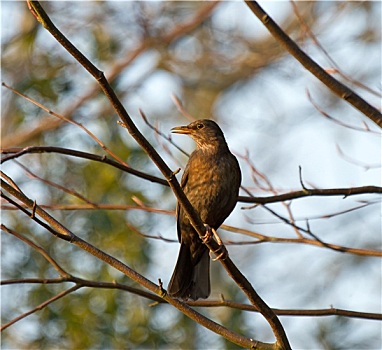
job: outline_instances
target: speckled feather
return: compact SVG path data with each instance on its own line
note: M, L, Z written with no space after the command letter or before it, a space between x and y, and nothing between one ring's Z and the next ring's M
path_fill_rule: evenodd
M200 216L203 222L216 230L232 211L236 204L241 180L241 174L238 162L229 150L222 131L216 123L210 120L199 120L184 127L173 128L173 132L187 134L195 140L197 147L190 157L181 180L181 185L187 197ZM190 298L195 300L199 298L207 298L210 293L209 268L209 260L208 249L203 243L189 221L179 203L177 209L177 223L178 237L181 244L178 261L168 288L170 295L184 299Z

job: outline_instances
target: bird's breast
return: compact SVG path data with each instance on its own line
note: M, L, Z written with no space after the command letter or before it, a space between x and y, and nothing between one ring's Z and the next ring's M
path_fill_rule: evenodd
M224 220L230 213L233 209L236 203L241 178L240 171L236 160L232 154L229 153L225 155L213 155L209 156L204 154L198 155L193 155L190 159L188 166L188 177L186 185L184 188L185 193L193 206L198 212L201 217L202 221L215 228L221 225Z

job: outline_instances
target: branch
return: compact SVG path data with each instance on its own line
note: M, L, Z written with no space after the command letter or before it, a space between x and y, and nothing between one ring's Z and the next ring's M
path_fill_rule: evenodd
M277 315L282 316L310 316L308 317L317 316L342 316L347 317L374 320L382 320L382 314L374 313L362 312L340 309L331 307L327 309L312 309L308 310L294 309L278 309L274 308L272 309ZM192 302L191 301L187 304L194 306L207 307L228 307L246 311L258 312L254 306L246 304L238 303L233 301L223 300L204 300Z
M168 46L182 36L192 31L209 18L215 7L219 5L219 1L211 1L200 7L190 19L173 28L168 32L163 34L163 37L143 38L132 51L130 48L127 52L120 54L121 59L115 60L113 65L108 67L107 73L109 81L114 81L124 69L130 65L134 60L146 51L157 47L158 43L163 43ZM30 126L18 129L10 135L2 135L2 145L13 144L15 139L24 144L31 140L37 135L58 127L62 122L58 120L51 120L51 118L44 118L38 127L30 129ZM65 110L64 115L71 116L78 108L95 95L99 93L98 83L94 83L79 98L71 103Z
M48 279L42 278L34 278L14 279L4 280L0 282L0 285L27 284L57 284L61 283L72 282L77 284L81 287L87 287L105 289L113 289L122 290L148 299L158 303L167 303L163 299L155 294L136 288L115 282L107 282L88 280L83 279L73 276L66 278L52 278Z
M314 100L310 93L309 89L306 89L307 96L310 102L313 106L322 116L331 121L343 127L353 130L361 132L365 132L379 137L381 132L377 131L371 130L368 125L364 122L364 126L363 127L359 127L348 124L331 116L331 115L322 109Z
M139 131L109 84L102 71L98 70L52 23L50 19L43 9L38 1L28 1L28 4L34 16L79 63L97 80L101 88L122 121L124 125L130 134L145 151L165 177L171 188L188 217L192 225L201 238L206 232L203 222L188 200L176 179L175 175L152 146ZM277 317L268 306L258 295L249 282L236 267L228 256L225 260L220 261L230 275L247 296L253 305L255 305L266 319L270 325L276 338L276 342L275 346L286 350L290 349L289 341L281 324ZM172 305L176 305L179 310L183 311L185 304L171 298L166 295L165 297ZM216 241L212 240L205 245L212 251L217 251L220 247ZM220 325L208 323L208 328L224 336ZM188 316L200 323L200 318L188 312ZM253 347L257 347L259 343L251 341L245 346ZM158 291L163 294L162 288ZM237 344L238 339L234 338ZM157 287L151 286L157 290Z
M57 237L63 239L72 243L118 270L131 279L138 283L165 300L186 315L203 326L228 339L232 342L247 348L255 348L269 350L274 349L274 345L255 341L237 334L198 313L182 302L176 299L170 298L162 287L156 285L117 259L111 256L87 242L77 236L62 225L33 201L7 183L1 180L1 187L10 194L23 203L33 212L31 213L23 208L19 208L32 219L46 228ZM34 312L39 308L44 307L45 303L51 302L74 290L71 289L56 296L38 307L12 321L12 324L21 318L25 317ZM13 204L17 206L19 205L10 199L1 191L1 196ZM35 215L42 217L51 227L41 222ZM77 290L80 287L75 286Z
M15 318L9 322L1 326L0 331L2 331L18 321L28 316L33 313L46 307L46 306L59 299L79 289L82 286L76 285L66 290L61 292L55 296L47 300L34 308L34 309L30 310Z
M356 311L341 309L331 307L326 309L278 309L274 308L272 309L278 316L313 317L319 317L338 316L371 320L382 320L382 314ZM86 287L123 290L152 300L156 303L168 303L154 294L148 293L138 289L117 283L103 282L98 282L86 280L83 280L81 287ZM227 300L201 300L199 301L189 301L186 303L190 306L199 307L227 307L244 311L259 312L253 305L239 303ZM1 282L1 285L20 283L40 283L44 284L49 283L57 283L68 282L63 279L50 279L46 280L42 279L26 279L24 280L6 280ZM23 318L29 315L29 314L24 316Z
M47 284L68 282L72 282L82 287L92 287L112 289L120 289L159 302L163 302L163 299L154 294L135 288L114 282L105 282L93 281L75 277L66 271L51 257L47 251L33 242L28 238L9 228L2 224L0 229L14 236L36 250L48 261L59 274L61 278L49 279L33 278L19 279L7 280L1 281L1 285L17 284L24 283L36 283Z
M100 210L98 209L107 210L120 210L124 211L131 210L137 210L155 213L170 215L175 215L175 210L168 210L149 207L136 206L132 205L122 204L107 204L89 203L86 204L73 204L75 205L68 204L56 205L40 204L40 207L44 209L73 211L76 210ZM7 210L15 210L17 209L10 206L2 205L0 209Z
M168 182L161 178L154 176L148 174L117 162L105 156L101 156L85 152L65 148L48 146L30 146L23 148L18 148L2 149L1 154L9 154L2 158L0 163L4 163L10 160L20 157L25 154L44 153L57 153L104 163L146 180L166 186L169 186ZM313 189L304 188L304 190L294 191L278 195L265 197L251 196L238 196L238 202L249 203L266 204L286 201L301 198L313 196L342 196L345 198L352 195L371 194L375 194L382 193L382 187L376 186L360 186L362 187L322 189Z
M48 261L59 274L60 276L66 278L71 276L42 248L27 238L21 235L17 232L8 228L5 225L1 224L1 230L2 230L16 237L36 250Z
M270 243L283 243L306 244L313 245L319 247L331 249L335 251L349 253L362 256L377 257L382 257L382 251L368 249L364 249L347 247L335 244L323 242L321 240L306 238L305 237L299 238L288 238L268 236L259 233L244 229L230 226L226 225L222 225L222 228L228 231L238 233L249 236L257 238L257 241L245 242L238 242L235 244L247 244Z
M151 129L158 135L164 139L172 145L179 151L189 158L190 154L185 151L172 140L171 134L168 136L162 133L158 128L151 124L147 118L144 113L141 113L141 116L146 125Z
M86 287L106 289L114 289L126 291L133 294L138 295L158 303L166 303L166 301L154 294L132 287L114 282L102 282L82 279L74 276L65 271L44 249L25 237L1 224L1 229L13 235L35 249L48 260L48 261L57 271L63 277L51 279L36 278L14 279L1 281L0 285L23 284L27 283L32 284L54 284L68 282L73 282L79 287ZM361 312L341 309L331 307L328 309L304 310L298 309L272 309L278 316L339 316L375 320L382 320L382 314ZM208 307L228 307L246 311L259 312L254 306L225 300L222 295L221 300L189 301L187 304L191 306ZM7 327L19 320L48 305L46 302L44 305L34 309L27 314L24 314L13 321L9 323Z
M359 167L361 167L366 171L371 170L369 169L381 168L382 164L380 162L378 163L373 164L367 163L363 161L355 159L345 154L344 152L338 144L336 146L337 151L343 160Z
M30 170L25 166L19 162L15 160L13 161L19 166L33 179L35 179L47 185L62 191L77 198L78 199L94 207L94 209L98 209L97 205L93 203L77 191L73 190L54 182L50 180L45 179L37 175Z
M226 244L246 245L250 244L269 243L281 243L306 244L313 245L318 247L327 248L340 252L344 252L362 256L378 257L382 257L382 252L377 250L353 248L330 243L325 243L320 240L302 237L298 238L288 238L268 236L245 229L222 224L221 228L227 231L238 233L257 238L257 241L246 241L234 242L230 240L226 240ZM74 210L83 209L87 210L92 209L96 209L95 206L99 209L109 209L118 210L135 209L142 210L170 215L174 215L174 211L161 210L144 206L133 207L124 205L110 205L97 204L93 205L55 206L40 205L41 208L65 210ZM25 207L11 200L9 197L2 193L1 196L15 207L30 216L33 216L25 208ZM51 227L42 222L34 216L35 221L55 235L59 236L58 232L51 229ZM172 241L159 236L151 236L138 232L141 235L147 238L160 239L164 241ZM131 226L129 226L133 231L137 232L137 230ZM13 207L2 207L5 209L9 210Z
M337 316L373 320L382 320L382 314L356 311L348 310L331 307L324 309L278 309L274 308L272 309L278 316L313 317L320 317ZM154 301L153 305L167 303L166 301L154 294L143 291L126 285L113 282L102 282L80 279L83 287L88 287L106 289L114 289L126 291L146 298ZM254 312L258 313L259 311L252 305L239 303L234 301L226 300L224 298L219 300L210 300L188 301L187 304L194 307L227 307L244 311ZM22 284L29 283L33 284L37 283L44 284L54 284L67 282L67 280L62 278L50 279L30 278L28 279L23 279L5 280L1 281L0 285Z
M134 169L129 166L122 164L111 159L105 156L101 156L85 152L64 148L59 147L43 146L29 146L31 147L20 148L16 148L5 150L1 150L3 154L11 153L2 159L0 163L4 163L9 160L17 158L25 154L32 153L58 153L80 158L87 159L107 164L131 174L144 179L163 185L168 186L168 184L166 180L153 176L149 175L145 173Z
M87 133L97 144L113 158L118 162L126 166L129 165L126 163L112 152L108 147L89 130L80 123L73 120L67 118L51 110L35 100L2 82L2 85L14 93L22 97L36 106L43 110L47 113L61 120L74 125L78 127Z
M381 97L381 92L374 90L358 81L345 74L340 68L335 61L329 54L321 44L310 28L310 27L306 22L302 15L301 15L297 5L296 4L295 0L291 0L290 2L293 8L295 14L304 30L304 31L313 42L321 51L333 66L331 69L334 73L337 73L342 77L351 83L357 86L378 97Z
M343 188L321 189L310 189L306 188L302 190L266 197L255 197L239 196L238 201L246 203L250 203L265 204L270 203L281 202L301 198L315 196L343 196L343 198L354 195L367 194L377 194L382 193L382 187L376 186L362 186L360 187Z
M348 247L331 243L324 243L319 240L302 237L298 238L289 238L270 236L245 229L222 224L221 229L231 232L243 234L258 239L251 241L235 241L228 239L224 240L226 245L252 245L264 243L276 243L307 244L322 248L328 248L339 252L343 252L361 256L378 257L382 257L382 252L378 250L357 248ZM102 204L92 203L94 204L76 205L39 205L42 209L61 210L96 210L100 209L111 210L140 210L168 215L175 215L174 211L160 209L144 206L119 205L107 204ZM167 242L177 242L177 240L168 239L160 235L155 236L142 233L132 226L128 224L127 226L135 232L140 235L147 238L161 240ZM8 210L25 209L24 206L20 205L15 206L16 203L13 203L14 206L8 206L2 205L1 209ZM3 195L6 200L10 202L10 199ZM324 215L325 219L331 215Z
M259 5L256 1L250 0L245 0L247 5L280 44L310 72L330 89L334 93L342 99L346 101L373 121L373 122L382 127L382 115L376 108L372 106L357 94L346 86L334 78L329 74L305 53L298 46L277 24Z

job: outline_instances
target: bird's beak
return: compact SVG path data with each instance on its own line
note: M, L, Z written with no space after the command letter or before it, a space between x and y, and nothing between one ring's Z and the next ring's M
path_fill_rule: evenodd
M191 129L187 126L178 126L171 129L172 134L173 133L182 134L189 134L191 133Z

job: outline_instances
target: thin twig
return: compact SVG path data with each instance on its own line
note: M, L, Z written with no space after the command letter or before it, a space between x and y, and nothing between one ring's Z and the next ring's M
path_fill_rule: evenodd
M307 238L306 237L300 238L285 238L281 237L269 236L245 229L224 225L223 224L222 228L227 231L237 233L256 238L257 239L253 241L241 242L232 242L235 244L246 244L273 243L279 243L286 244L284 243L297 244L306 244L315 246L323 248L328 248L339 252L343 252L350 253L356 255L362 256L377 257L382 257L382 251L378 250L370 249L365 249L348 247L330 243L323 243L319 240ZM227 243L231 241L227 241Z
M380 132L372 130L365 123L363 128L350 125L337 119L333 117L328 113L323 110L313 99L313 98L310 93L309 89L306 89L307 96L310 102L317 111L323 116L327 119L343 127L353 130L362 132L366 132L376 136L380 136L381 134Z
M315 36L310 27L306 22L303 16L301 15L295 0L290 0L294 11L298 19L305 31L314 43L322 52L327 58L334 68L330 70L338 74L345 79L351 83L357 86L378 97L381 97L381 93L372 89L359 81L352 78L343 72L335 61L319 41L316 35Z
M70 277L70 274L67 273L42 247L31 241L31 240L15 231L2 224L1 225L1 229L6 232L16 237L20 240L24 242L40 253L53 267L60 275L61 276L65 278Z
M57 232L57 237L67 240L118 270L125 274L125 275L154 293L160 296L185 314L205 327L214 331L226 337L232 341L247 347L254 345L260 344L262 349L273 350L272 344L255 342L250 339L237 334L209 319L187 306L186 304L176 299L170 298L167 294L163 294L161 289L149 280L118 260L80 238L66 228L38 206L36 204L36 214L45 219ZM31 210L34 206L34 202L23 194L17 191L11 186L5 182L1 181L2 188L23 203ZM39 222L37 217L34 216L30 219ZM25 317L36 310L33 310L25 315L21 315ZM28 214L28 210L22 209L24 213ZM75 285L77 289L81 287L80 285ZM21 316L12 322L16 322Z
M16 160L13 161L24 170L31 178L36 179L50 186L60 190L77 198L93 207L94 209L98 208L96 204L95 204L78 192L74 190L58 184L50 180L45 179L37 175L25 166Z
M188 19L176 26L172 28L167 32L158 37L150 38L144 37L133 50L129 47L126 51L119 54L120 59L115 60L111 66L108 66L107 75L109 81L112 82L120 76L121 72L132 64L141 54L157 46L159 42L168 46L174 41L191 32L210 17L214 10L219 5L219 1L211 1L202 6ZM30 130L30 125L14 132L10 136L4 135L2 139L3 145L12 144L15 139L25 144L38 134L57 128L63 122L60 120L53 120L49 117L42 120L38 127ZM99 85L95 81L79 98L71 102L62 114L68 116L72 116L74 112L78 110L83 104L94 96L99 93Z
M382 128L382 114L376 108L372 106L361 97L349 88L334 78L329 74L305 53L298 46L278 25L261 7L255 0L245 0L247 5L280 44L297 60L318 79L323 83L334 93L342 99L346 101Z
M59 119L76 126L83 130L104 150L114 159L118 162L126 166L129 165L126 163L112 152L108 147L89 130L84 126L82 124L75 121L67 118L62 115L58 114L31 98L24 94L9 86L3 82L2 85L3 86L10 90L14 93L22 97L33 104L37 106L49 114Z
M192 225L201 238L205 235L205 227L200 217L191 204L184 193L171 170L159 155L153 147L139 131L123 106L105 77L102 71L98 70L54 25L43 9L38 1L27 1L37 19L56 39L98 82L101 88L120 118L130 134L145 151L165 177L188 217ZM263 300L259 296L250 283L233 263L229 257L220 261L227 271L230 276L244 292L252 303L257 306L270 325L275 335L277 341L285 350L290 349L289 343L283 328L277 317ZM213 240L205 244L212 251L217 251L219 247L218 243ZM215 324L211 329L211 324L204 323L206 327L220 334L219 328ZM193 319L200 322L200 318L198 317ZM253 341L246 345L253 346ZM189 317L193 318L191 314L187 313Z
M59 293L53 297L40 304L34 308L26 312L1 326L0 331L4 330L18 321L44 308L48 305L61 298L77 290L82 287L80 285L76 285L66 290Z
M43 153L56 153L95 161L107 164L131 174L146 180L166 186L169 186L168 182L162 178L156 177L116 162L105 156L101 156L89 153L60 147L44 146L28 146L30 147L20 148L2 149L0 153L8 155L1 159L0 163L4 163L8 161L22 156L26 154ZM264 197L256 196L239 196L237 201L244 203L249 203L266 204L280 202L302 198L316 196L342 196L345 198L349 196L367 194L378 194L382 193L382 187L369 185L371 186L365 186L345 188L318 189L314 188L289 192L287 193Z
M147 117L142 110L139 110L140 114L145 123L158 135L165 139L166 140L182 153L186 156L189 157L189 154L176 144L172 139L172 138L166 135L159 130L160 129L152 125L149 121Z
M139 131L113 90L103 73L92 64L54 25L38 1L28 1L28 5L36 18L57 40L97 81L126 128L135 141L141 146L161 172L168 182L170 186L187 215L190 222L200 237L204 237L206 230L204 224L197 213L188 200L177 181L173 171L166 164L153 147ZM277 317L258 295L249 282L242 274L228 257L224 260L220 261L230 275L247 296L251 303L257 306L270 325L273 331L279 346L286 350L291 349L283 327ZM192 313L187 310L187 315L191 318L217 333L226 336L226 329L223 330L221 326L210 322L202 322L199 316ZM249 347L257 346L260 342L255 342L250 339L235 335L231 333L230 341ZM175 303L173 298L163 295L172 305L177 306L178 310L183 310L183 304L178 302ZM217 243L212 240L205 245L212 251L217 251L219 247ZM264 347L268 346L274 346L271 344L263 344Z
M196 118L192 116L192 115L187 112L182 103L180 99L174 94L172 95L172 99L179 112L187 119L191 122L195 120Z
M331 307L324 309L272 309L277 315L287 317L321 317L338 316L371 320L382 320L382 314L348 310ZM156 304L167 303L166 301L154 294L143 291L126 285L113 282L102 282L87 280L81 280L81 287L86 287L108 289L115 289L124 291L138 295L154 301ZM193 301L188 301L187 304L194 307L227 307L244 311L254 312L258 313L258 310L252 305L240 303L222 298L220 299L216 299ZM0 285L21 284L29 283L34 284L53 284L67 282L67 280L62 278L52 279L25 279L5 280L1 281Z
M17 158L25 154L34 153L53 153L64 154L70 156L91 160L107 164L131 174L136 176L159 184L169 186L166 180L147 174L115 161L105 156L101 156L89 153L66 148L59 147L45 146L30 146L25 148L15 148L7 150L2 150L1 153L6 154L10 154L1 159L1 163Z
M345 154L339 145L336 145L336 148L340 156L346 161L354 165L361 167L366 171L370 169L376 169L381 168L382 164L380 163L370 164L363 161L357 160L354 159Z
M168 215L175 215L175 211L149 207L143 207L131 205L123 204L102 204L93 203L89 204L72 204L74 205L66 204L59 204L55 205L43 204L39 204L40 207L44 209L73 211L76 210L122 210L120 211L135 210L156 213ZM1 209L6 210L17 210L20 208L16 208L2 204Z

